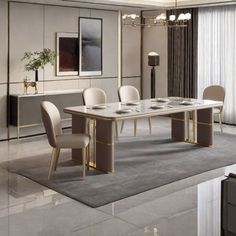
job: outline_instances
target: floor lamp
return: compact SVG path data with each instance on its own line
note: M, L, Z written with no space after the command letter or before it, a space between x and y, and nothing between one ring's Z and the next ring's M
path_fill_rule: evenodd
M148 55L148 65L152 67L151 72L151 98L155 98L155 84L156 80L155 69L156 66L159 66L159 60L160 62L159 54L158 54L155 52L150 52Z

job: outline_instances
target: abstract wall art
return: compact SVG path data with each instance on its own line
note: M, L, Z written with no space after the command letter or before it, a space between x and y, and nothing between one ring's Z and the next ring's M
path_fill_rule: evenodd
M80 17L79 20L79 75L82 76L97 76L102 75L102 19L98 18L90 18Z
M57 39L56 37L57 43L57 61L56 72L57 76L65 76L78 75L79 59L79 48L78 33L57 33Z

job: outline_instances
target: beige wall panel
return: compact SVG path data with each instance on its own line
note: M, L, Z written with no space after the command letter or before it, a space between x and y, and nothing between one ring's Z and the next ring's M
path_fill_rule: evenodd
M82 17L90 17L91 15L91 10L89 9L79 9L79 16Z
M0 120L0 126L1 128L6 127L6 114L7 98L7 85L0 85L0 115L1 113Z
M45 6L45 25L44 32L45 36L44 43L44 47L56 50L56 33L59 32L78 32L78 25L79 9L77 8L62 7L52 6ZM56 70L54 66L48 65L46 65L44 70L45 74L45 78L46 80L55 79L56 77ZM68 76L64 78L70 78Z
M118 97L117 90L118 92L117 82L117 78L114 78L110 79L92 79L91 82L91 87L97 87L102 89L106 92L108 100L108 102L113 102L118 101Z
M122 76L140 76L141 72L141 65L140 61L141 53L141 47L140 43L141 35L141 31L140 27L123 26L122 41L123 45L122 46Z
M167 55L168 57L167 50L167 28L165 27L152 27L150 28L144 28L143 49L143 92L144 98L149 98L150 96L150 77L151 67L148 66L148 56L147 56L149 52L153 51L157 52L160 56L160 66L156 67L156 96L158 97L162 97L167 96Z
M78 89L78 81L76 80L63 80L61 81L48 81L44 82L44 91L61 90L74 89Z
M91 80L89 79L79 79L78 82L78 88L81 89L87 88L90 87Z
M100 18L104 19L103 20L103 75L101 76L108 77L117 77L118 75L118 12L113 12L96 10L92 10L91 13L91 17Z
M0 72L1 70L0 77L0 83L6 83L7 81L7 61L8 53L7 46L8 42L7 38L8 32L8 14L7 16L8 9L8 5L6 0L1 0L0 3L0 44Z
M141 94L141 77L131 77L127 78L122 78L122 85L130 85L136 87L139 91Z
M21 60L25 51L33 51L42 50L43 46L43 6L39 5L28 4L20 3L11 3L10 6L10 82L17 81L22 81L27 75L29 79L34 79L34 73L29 73L24 71L24 64ZM39 72L39 78L42 79L43 77L43 73L41 69Z

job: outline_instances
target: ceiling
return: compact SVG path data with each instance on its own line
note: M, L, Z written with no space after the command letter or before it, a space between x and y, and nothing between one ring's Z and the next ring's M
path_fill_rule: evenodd
M158 8L167 8L174 7L175 3L175 0L64 0L62 1L75 2L82 3L107 5L116 6L114 5L121 6L129 6L152 9L153 7ZM197 0L199 1L193 0L178 0L178 6L186 7L203 6L207 6L227 4L235 4L236 2L235 0Z
M10 0L8 1L21 2L28 2L53 5L60 5L80 7L91 8L113 10L119 10L127 12L138 12L141 10L150 10L167 9L174 8L175 4L175 0ZM198 7L218 5L236 4L236 0L177 0L178 6L182 8L193 7Z

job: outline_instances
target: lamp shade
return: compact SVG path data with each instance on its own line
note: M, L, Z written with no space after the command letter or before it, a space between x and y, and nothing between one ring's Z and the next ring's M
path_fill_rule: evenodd
M160 60L159 54L155 52L150 52L148 55L148 65L151 66L159 66Z

